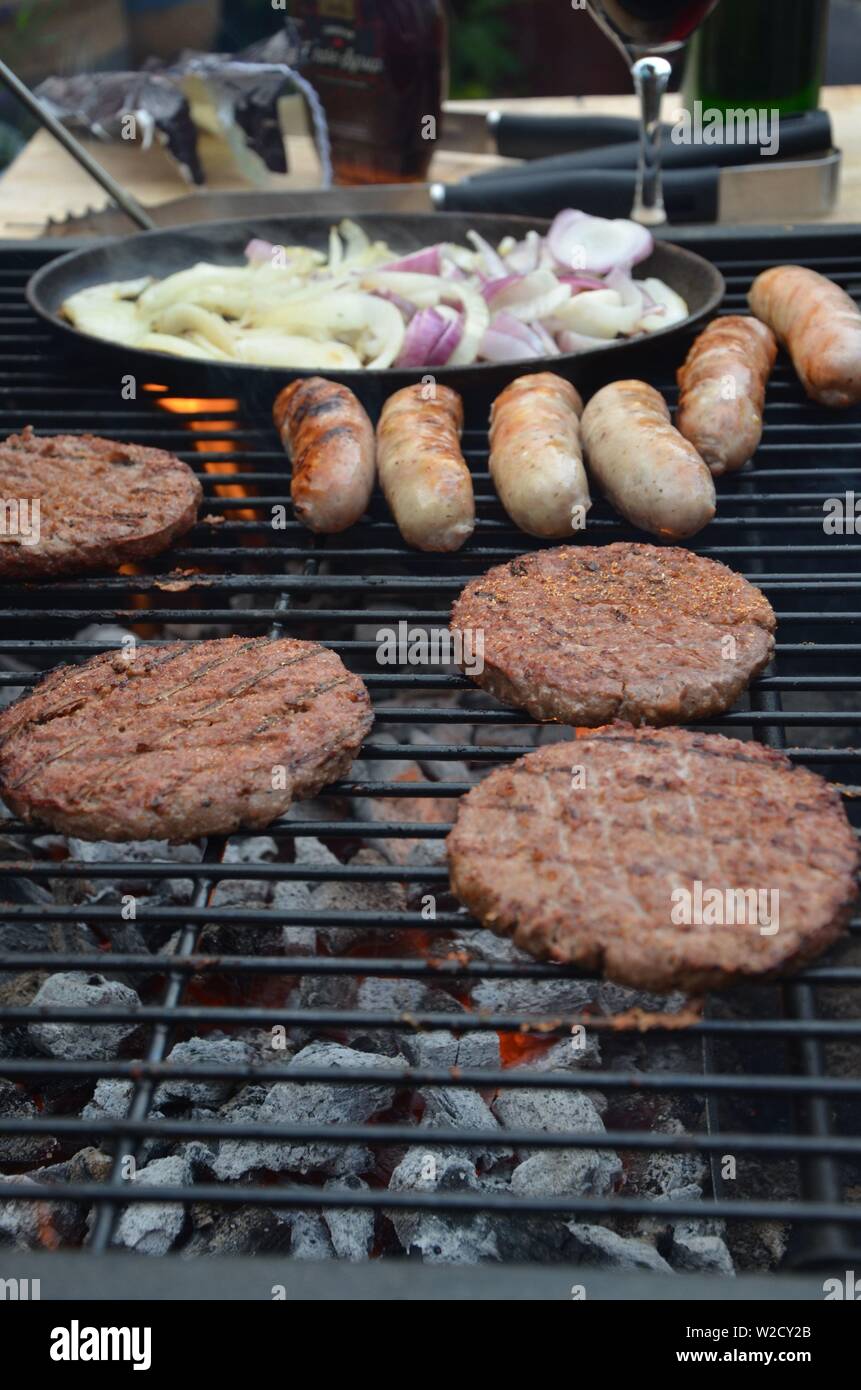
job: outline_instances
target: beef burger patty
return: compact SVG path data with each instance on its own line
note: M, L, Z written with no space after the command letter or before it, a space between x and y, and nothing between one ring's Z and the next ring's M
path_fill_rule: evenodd
M845 929L857 892L858 844L836 790L820 777L765 746L679 729L657 730L618 724L571 741L549 745L492 774L461 800L447 847L453 892L480 921L537 957L580 965L624 985L655 991L699 991L801 967L829 946ZM717 907L709 891L718 889Z
M0 497L6 502L39 499L39 522L36 543L22 533L0 535L0 578L26 578L84 572L156 555L194 526L203 492L193 470L169 453L85 435L37 438L29 427L21 435L8 437L0 446Z
M653 725L703 719L727 710L772 657L776 618L763 593L724 566L683 549L622 542L603 547L563 546L524 555L471 582L452 606L452 629L484 634L484 670L471 678L501 701L527 710L536 718L595 728L616 718Z
M364 682L347 671L337 655L310 641L232 638L138 649L129 661L124 652L108 652L77 667L59 668L0 716L0 794L12 811L27 821L81 837L123 841L153 838L183 841L209 834L262 828L284 813L294 799L312 795L348 770L374 720Z

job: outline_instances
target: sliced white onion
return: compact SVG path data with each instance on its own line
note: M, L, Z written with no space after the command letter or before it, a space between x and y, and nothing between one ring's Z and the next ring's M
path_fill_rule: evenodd
M482 294L487 302L491 303L495 297L505 289L514 284L519 283L522 277L519 275L513 274L487 280L482 284Z
M640 318L637 327L641 332L654 332L681 322L689 316L689 309L684 299L662 281L651 276L640 283L652 300L663 312L653 311Z
M557 310L553 318L566 329L585 336L609 339L632 332L642 314L642 304L638 295L636 304L625 306L618 290L604 289L579 294Z
M507 269L503 260L490 244L477 232L471 230L466 233L468 239L475 248L482 261L482 267L484 274L495 279L501 279L507 275Z
M609 347L612 343L612 339L602 338L595 338L573 332L568 329L558 333L557 340L561 352L568 354L577 354Z
M640 224L624 219L605 219L570 210L558 214L548 234L548 244L558 265L562 268L576 271L602 275L619 266L630 267L647 258L654 248L654 241L650 232Z
M524 240L518 243L504 255L504 261L507 268L512 271L519 274L527 274L539 268L541 263L544 240L537 231L529 231Z
M539 269L502 288L491 300L491 311L504 310L526 322L545 318L551 315L571 297L570 286L561 284L550 269Z

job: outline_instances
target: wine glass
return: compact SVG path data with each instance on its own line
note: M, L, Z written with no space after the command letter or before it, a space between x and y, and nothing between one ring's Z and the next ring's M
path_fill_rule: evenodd
M634 85L641 104L640 158L632 218L646 225L657 225L667 221L662 190L661 167L661 103L671 77L671 66L664 55L676 53L717 4L719 0L585 0L592 17L622 51L631 68Z

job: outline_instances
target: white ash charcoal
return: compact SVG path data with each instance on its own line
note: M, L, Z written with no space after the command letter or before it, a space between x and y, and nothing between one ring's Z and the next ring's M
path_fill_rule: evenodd
M132 1045L140 1030L135 1022L89 1024L83 1020L79 1022L33 1022L28 1025L28 1036L35 1047L45 1055L62 1059L81 1060L112 1060ZM130 1012L140 1007L140 1000L136 992L124 984L97 974L71 972L52 975L42 985L33 1002L33 1007L53 1009L69 1007L81 1009L114 1007Z
M322 1260L335 1258L335 1252L328 1229L322 1218L314 1212L297 1211L290 1213L287 1219L292 1235L290 1250L291 1258L299 1260Z
M118 1222L114 1244L144 1255L165 1255L176 1245L186 1225L186 1217L181 1203L163 1202L133 1203L123 1209ZM130 1184L145 1187L168 1186L185 1186L192 1180L191 1164L179 1155L155 1159L141 1167L130 1180Z
M62 953L67 954L98 954L100 945L91 930L82 923L39 921L0 921L0 962L6 954ZM0 971L0 982L13 981L18 971ZM47 905L54 905L49 897Z
M296 865L318 868L326 868L339 866L341 861L317 838L309 836L298 836L294 841L294 861Z
M544 1150L535 1153L515 1168L511 1176L512 1191L524 1196L581 1196L590 1195L601 1196L612 1190L622 1173L622 1165L617 1155L609 1150Z
M473 988L472 995L474 1004L486 1011L525 1016L545 1015L554 1016L561 1013L578 1019L594 997L595 983L571 977L554 980L513 980L483 979Z
M419 1129L457 1129L463 1131L473 1130L488 1133L500 1130L499 1122L477 1091L466 1088L454 1087L450 1088L430 1088L420 1091L419 1095L425 1106ZM492 1168L511 1158L512 1150L502 1146L469 1146L472 1164Z
M600 1115L591 1098L585 1092L559 1089L551 1090L518 1089L501 1091L494 1102L493 1108L504 1128L545 1133L604 1133L604 1125ZM518 1155L522 1160L545 1151L527 1148L518 1150Z
M459 1038L446 1029L403 1035L402 1050L414 1066L425 1068L446 1068L457 1067L462 1070L498 1069L501 1064L499 1038L495 1032L474 1030L464 1034Z
M682 1222L673 1227L669 1259L677 1270L688 1272L718 1274L731 1277L735 1275L734 1262L724 1239L713 1230L709 1231L707 1226L712 1223Z
M571 1071L599 1069L601 1064L601 1045L599 1035L594 1031L589 1029L587 1024L583 1033L571 1038L562 1038L548 1050L533 1056L522 1064L529 1071L566 1073ZM596 1099L595 1093L590 1093L597 1108L602 1109Z
M509 937L501 937L483 927L472 930L458 931L449 944L451 951L466 956L469 961L477 961L493 964L514 964L535 965L535 959L517 948Z
M361 1262L369 1258L373 1247L375 1226L373 1209L361 1207L326 1208L322 1214L336 1257L349 1262ZM353 1192L368 1191L367 1185L359 1176L349 1175L343 1178L326 1180L325 1190L347 1190Z
M248 1044L236 1039L210 1035L181 1042L174 1046L166 1059L166 1063L185 1067L203 1065L228 1067L250 1065L255 1059L254 1051ZM229 1080L197 1080L186 1078L167 1081L159 1085L154 1096L154 1106L167 1115L176 1105L190 1104L207 1109L217 1106L225 1100L236 1083Z
M214 1206L197 1203L192 1208L192 1220L195 1228L191 1238L181 1251L183 1259L204 1255L250 1255L283 1253L289 1249L292 1229L279 1213L272 1209L248 1206L223 1211Z
M393 797L362 797L357 799L355 809L358 818L380 823L407 821L429 825L449 823L452 819L454 803L450 797L411 796L405 795ZM390 863L407 865L437 865L445 862L444 839L442 835L429 839L393 837L372 840L372 845L380 850ZM412 757L394 760L364 760L355 778L361 781L384 782L407 789L412 786L427 787L434 783ZM393 741L380 736L378 742Z
M371 1012L396 1013L438 1012L465 1015L465 1011L462 1005L450 995L441 990L426 985L421 980L370 976L363 980L358 992L358 1005L360 1009Z
M40 1133L33 1135L0 1135L0 1165L31 1166L50 1163L56 1156L60 1148L59 1140L50 1134ZM0 1119L38 1120L40 1111L25 1093L12 1083L0 1078Z
M365 1123L374 1115L388 1109L393 1102L395 1086L375 1083L362 1084L302 1083L279 1082L271 1088L255 1115L243 1116L241 1110L231 1112L229 1119L253 1118L262 1123L282 1123L286 1125L333 1126ZM221 1141L213 1167L216 1176L223 1179L239 1178L257 1169L302 1173L321 1172L331 1176L367 1171L373 1161L369 1151L354 1145L317 1143L237 1142ZM323 1068L340 1068L401 1071L407 1064L403 1057L392 1058L362 1052L333 1043L320 1041L304 1048L291 1059L288 1069Z
M123 878L121 871L115 880L87 880L86 875L76 880L57 880L52 884L57 901L118 902L122 896L132 895L140 902L148 900L158 905L187 904L194 892L194 881L181 875L148 879L137 877ZM175 864L178 868L184 864L198 864L202 858L202 846L198 843L171 845L168 841L150 840L119 843L104 841L86 841L71 837L67 841L70 860L86 864L96 864L105 862L154 865Z
M25 1175L7 1176L0 1174L0 1238L0 1247L9 1246L23 1250L40 1248L40 1205L32 1201L10 1200L10 1188L34 1186L34 1179Z
M407 1209L391 1208L386 1211L405 1252L431 1263L469 1264L498 1259L499 1255L492 1219L485 1214L463 1215L452 1212L411 1211ZM389 1187L392 1192L478 1192L480 1185L471 1155L459 1150L427 1150L417 1147L410 1150L392 1174Z
M571 1238L569 1245L571 1254L584 1264L602 1268L616 1269L628 1271L647 1270L657 1273L673 1274L672 1268L649 1242L638 1238L622 1236L604 1226L571 1222L565 1223Z
M88 1148L79 1152L66 1162L35 1170L25 1176L0 1177L0 1188L6 1189L0 1203L0 1245L11 1245L23 1249L40 1250L55 1239L65 1244L79 1244L85 1235L87 1215L85 1205L60 1200L35 1203L31 1201L7 1201L5 1194L17 1184L26 1185L57 1184L58 1195L68 1183L95 1183L106 1180L111 1162L107 1155L96 1149Z
M660 1150L649 1153L636 1153L631 1156L628 1169L628 1184L637 1195L659 1199L683 1188L694 1188L700 1196L708 1175L708 1166L700 1154ZM680 1121L669 1117L656 1120L654 1133L684 1135L686 1131Z
M123 1119L127 1114L134 1090L134 1082L108 1078L103 1078L98 1081L91 1099L81 1112L84 1119Z
M366 913L401 912L406 911L407 901L403 886L397 883L343 880L322 883L310 894L313 912L362 912ZM387 934L375 927L359 925L355 927L317 927L318 935L334 954L342 953L369 936L376 942ZM388 862L377 849L362 849L350 861L351 867L372 866L383 867Z
M429 746L437 746L441 743L452 743L452 737L449 732L442 740L431 733L419 727L411 731L411 744L415 751L415 757L426 777L431 781L450 782L470 782L472 778L467 763L459 760L436 760L426 757L423 750ZM448 798L450 808L453 814L456 804L456 798Z

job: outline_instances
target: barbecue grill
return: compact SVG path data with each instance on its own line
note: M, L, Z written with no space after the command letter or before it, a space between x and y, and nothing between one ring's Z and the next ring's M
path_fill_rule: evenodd
M517 1231L607 1228L634 1242L649 1224L725 1233L739 1271L843 1272L861 1257L861 963L857 917L843 946L782 985L752 985L713 999L681 1029L671 1011L632 1031L612 1012L522 1003L586 978L576 971L481 950L486 935L447 895L447 874L438 852L459 795L488 768L533 749L537 730L527 716L501 707L449 667L379 666L375 631L445 623L450 601L470 577L539 543L513 529L494 496L487 469L485 401L466 399L465 453L475 476L478 518L474 540L456 556L408 553L378 496L366 521L343 536L320 539L291 521L273 530L270 509L289 500L289 469L264 403L179 398L166 383L137 381L135 398L125 399L121 353L114 372L63 353L25 305L24 283L58 248L30 242L0 248L0 421L4 434L31 422L40 433L93 432L173 451L198 470L206 493L199 524L166 555L128 573L2 587L1 692L8 697L60 662L84 659L119 642L93 625L119 625L145 641L270 632L323 640L368 682L377 722L355 774L269 828L276 854L259 838L211 839L198 859L125 858L112 846L87 859L9 819L1 824L3 916L18 946L0 952L0 1075L28 1105L0 1111L0 1243L58 1251L24 1261L19 1249L0 1251L0 1276L55 1269L73 1297L77 1275L109 1297L124 1212L176 1203L183 1214L174 1248L193 1249L201 1211L215 1223L226 1213L373 1213L375 1265L417 1250L393 1232L399 1221L487 1222L508 1233L492 1257L457 1279L478 1298L507 1278L506 1261L532 1261L546 1289L553 1242L520 1243ZM718 482L719 515L691 548L725 562L761 586L780 618L776 661L736 709L705 727L763 741L839 783L856 827L861 648L857 536L825 534L822 503L861 489L861 411L830 414L808 403L783 356L772 380L757 467ZM416 1145L429 1154L495 1155L613 1151L624 1160L611 1186L597 1195L514 1191L504 1180L388 1187L392 1165ZM724 312L741 312L751 277L774 262L806 263L861 296L861 243L856 230L837 228L671 235L714 260L728 281ZM394 1104L365 1120L332 1123L230 1117L204 1106L172 1118L159 1098L165 1082L208 1083L225 1091L283 1082L394 1089ZM186 1166L180 1179L130 1185L128 1160L225 1143L369 1148L373 1175L361 1183L254 1168L235 1181ZM476 1129L456 1107L417 1129L417 1096L526 1094L599 1100L605 1128L548 1130L524 1123ZM290 1060L166 1060L177 1042L214 1033L229 1038L275 1027L306 1041L347 1038L371 1066L291 1065ZM99 1025L135 1026L134 1050L104 1060L41 1052L28 1041L34 1023L75 1031ZM142 1003L33 1004L32 972L120 976ZM479 1040L460 1065L434 1064L430 1051L403 1058L404 1040L444 1030ZM547 1052L582 1023L603 1057L548 1073ZM646 1165L699 1163L699 1192L680 1180L657 1196L636 1179ZM79 1113L99 1082L127 1081L123 1113ZM589 518L591 543L638 537L600 501ZM674 371L688 343L654 354L649 379L675 403ZM200 1287L193 1263L165 1259L162 1296ZM330 887L324 905L291 907L272 885ZM344 933L345 948L309 953L295 945L305 928ZM145 885L131 946L122 900L98 889L119 882L125 894ZM101 1170L51 1170L89 1145L110 1156ZM3 1217L33 1207L43 1215L38 1240L22 1238ZM335 1259L313 1272L314 1288L356 1287ZM342 906L351 888L376 895L373 908ZM192 885L184 902L158 890L181 877ZM776 1297L796 1284L776 1276L764 1286ZM78 1217L66 1225L50 1217L59 1202ZM369 979L390 983L375 995L354 990ZM646 1298L658 1277L646 1273L634 1286ZM328 850L315 858L301 851L311 840ZM68 934L83 923L91 946ZM574 1240L587 1266L598 1257ZM434 1288L426 1269L415 1289Z

